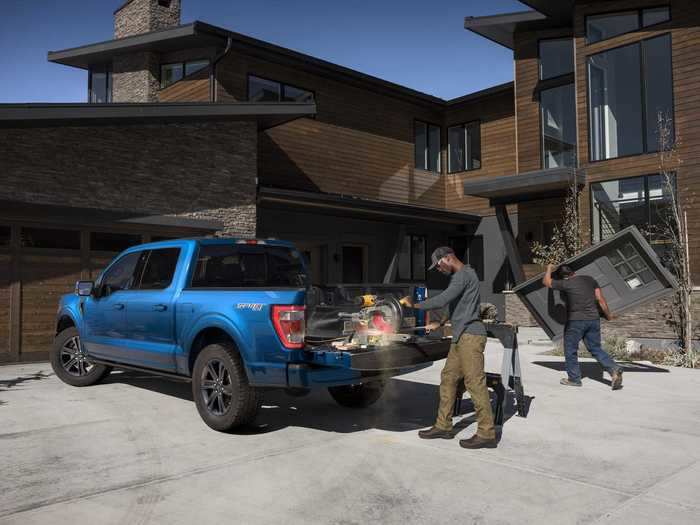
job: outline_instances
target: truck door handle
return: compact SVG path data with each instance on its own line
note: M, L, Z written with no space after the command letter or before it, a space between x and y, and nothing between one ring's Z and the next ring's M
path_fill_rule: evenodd
M117 310L123 310L125 307L125 305L121 303L115 303L113 306L114 309Z
M167 305L161 304L157 304L153 306L153 310L158 311L166 311L167 309Z

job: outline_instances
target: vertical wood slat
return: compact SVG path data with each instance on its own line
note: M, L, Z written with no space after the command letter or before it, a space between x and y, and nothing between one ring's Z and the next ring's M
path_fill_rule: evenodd
M9 347L10 359L14 361L19 361L21 341L21 294L20 263L20 226L14 225L11 230L11 251L10 274L10 322Z

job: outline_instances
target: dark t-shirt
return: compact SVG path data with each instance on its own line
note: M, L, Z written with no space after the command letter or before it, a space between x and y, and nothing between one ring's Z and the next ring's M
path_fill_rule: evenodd
M568 320L596 320L600 318L600 314L598 310L597 301L595 297L595 289L600 287L595 279L589 276L583 275L576 275L568 279L558 280L552 280L552 288L562 291L566 295L567 311L567 316Z

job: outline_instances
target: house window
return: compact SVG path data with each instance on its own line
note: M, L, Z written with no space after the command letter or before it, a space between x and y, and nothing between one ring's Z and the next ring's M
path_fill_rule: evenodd
M438 126L419 121L415 121L414 131L415 135L415 166L416 168L437 173L441 171L440 155L441 145L441 128Z
M174 63L162 64L160 68L160 85L161 89L165 88L186 77L204 69L209 66L209 60L205 59L199 59L190 61Z
M668 241L661 230L666 216L672 203L672 192L675 192L675 175L672 179L670 189L663 175L656 174L651 175L591 183L592 221L592 242L596 243L606 239L625 228L634 225L645 235L663 262L668 246Z
M563 38L561 39L551 39L539 41L539 76L540 80L545 80L572 73L574 72L574 63L573 42L573 38Z
M81 236L80 231L74 230L48 229L40 228L21 228L21 246L28 248L37 248L56 249L79 250L81 246Z
M480 125L479 121L456 126L452 126L448 128L448 161L449 173L452 173L477 169L481 168L481 148Z
M648 27L658 24L666 22L670 20L670 10L668 6L645 9L613 13L594 15L586 17L586 33L587 43L590 44Z
M248 77L248 100L251 102L278 102L282 101L289 102L299 102L310 103L314 101L314 93L310 91L290 85L250 75Z
M105 232L90 232L90 249L94 251L120 252L128 248L142 243L142 239L140 235L132 234L115 233Z
M540 91L540 100L542 140L542 156L543 168L575 167L576 141L575 91L573 83Z
M107 64L90 66L88 78L88 97L90 103L112 103L112 77L111 66Z
M11 226L4 226L0 225L0 246L9 246L11 243Z
M658 150L658 116L672 117L673 109L671 61L671 35L668 34L596 54L588 58L589 121L590 157L592 161L608 159Z
M426 250L426 239L424 236L410 235L405 235L399 252L398 269L398 279L406 281L419 281L421 282L426 280L426 268L427 270L426 259L427 255Z

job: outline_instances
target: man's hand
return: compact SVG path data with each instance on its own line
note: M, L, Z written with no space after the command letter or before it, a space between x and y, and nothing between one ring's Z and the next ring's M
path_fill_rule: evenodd
M403 297L399 300L400 304L407 307L412 308L414 307L414 304L412 298L408 296Z
M545 275L542 282L544 286L548 288L552 288L552 273L556 267L557 266L553 264L549 264L546 266L546 270Z
M547 265L547 271L551 273L552 272L553 272L556 267L556 265L551 263Z
M612 321L618 318L619 316L616 314L609 312L608 312L606 316L606 318L608 321Z
M438 329L441 327L441 323L437 321L433 321L426 325L425 328L426 333L430 333L430 332Z

